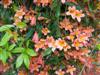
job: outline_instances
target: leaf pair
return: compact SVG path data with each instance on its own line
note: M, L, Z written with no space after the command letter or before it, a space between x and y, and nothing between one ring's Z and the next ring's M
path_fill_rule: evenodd
M27 68L29 68L30 61L30 57L33 56L37 56L36 52L32 49L27 48L29 49L27 49L20 47L16 48L11 52L16 53L21 53L20 56L19 55L16 61L16 68L19 68L22 64L23 62L24 64L26 67Z
M28 69L29 67L29 62L30 64L29 57L29 56L25 54L22 54L17 58L16 63L16 68L18 68L22 65L23 61L25 65Z

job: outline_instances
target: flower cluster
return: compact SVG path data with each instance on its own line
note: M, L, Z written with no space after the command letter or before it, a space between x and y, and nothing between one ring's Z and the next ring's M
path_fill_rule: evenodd
M75 29L73 33L71 33L71 36L74 36L75 38L73 41L72 47L73 46L74 48L75 46L78 51L79 47L81 47L85 46L86 47L87 46L89 41L89 36L90 38L92 34L91 34L94 30L90 28L85 28L85 29L80 27L76 29ZM70 39L70 36L66 37L69 39Z
M22 5L21 9L17 10L14 16L14 25L18 26L17 27L22 29L27 27L27 25L25 24L30 23L31 26L35 26L36 24L36 17L35 16L36 12L32 11L34 10L27 11L25 7L23 6Z
M56 49L63 50L64 48L64 51L68 51L66 50L71 48L69 44L68 46L68 43L64 40L60 38L56 40L51 36L50 38L48 35L46 39L40 39L39 42L38 41L35 45L36 52L37 51L40 49L45 49L49 47L50 48L52 48L53 53ZM35 40L37 38L33 39ZM32 41L34 42L36 41Z
M68 32L66 36L66 34L62 36L62 38L55 39L53 36L49 36L49 34L47 34L52 32L47 29L49 28L42 28L41 32L43 33L46 38L39 38L38 34L36 31L34 34L32 40L35 44L34 46L36 51L39 52L41 52L41 50L46 51L47 48L51 48L53 53L55 54L57 50L58 51L64 51L65 53L65 59L67 55L67 60L71 59L72 57L74 60L78 60L82 63L80 64L85 64L88 68L92 68L93 64L92 66L92 62L95 61L89 56L90 50L88 50L88 47L87 49L90 39L91 36L92 38L92 32L95 30L90 27L86 27L78 26L78 24L76 23L72 23L66 18L64 19L60 22L59 28L60 26L61 30ZM67 73L71 73L69 74L73 75L73 73L76 69L76 68L69 66L67 71L64 71L60 69L54 73L58 74L56 75L63 75Z

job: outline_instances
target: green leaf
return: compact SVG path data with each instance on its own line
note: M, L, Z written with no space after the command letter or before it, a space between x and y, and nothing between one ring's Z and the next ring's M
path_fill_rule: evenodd
M51 48L48 48L44 51L43 56L46 56L52 53L52 52Z
M13 44L11 45L10 46L8 50L10 51L17 45Z
M22 47L18 47L16 48L13 50L12 49L12 53L21 53L26 49Z
M2 32L8 30L13 27L15 26L13 25L4 25L0 27L0 32Z
M96 49L100 50L100 44L98 44L97 46L96 44Z
M18 22L17 27L21 28L25 28L27 26L25 22Z
M56 19L58 19L60 15L60 11L62 11L60 9L61 5L59 1L58 4L55 10L56 12L55 16L58 18Z
M16 61L16 68L18 68L22 65L23 61L23 54L22 54L19 56L18 57Z
M93 1L90 1L88 5L89 10L91 13L94 9L95 8L94 3Z
M3 63L7 63L6 62L8 58L8 55L6 51L7 50L5 50L1 48L0 49L0 59Z
M7 42L8 44L8 42L12 36L12 34L7 32L6 32L2 39L0 43L0 46L4 46Z
M30 40L27 40L26 45L27 49L30 43Z
M28 47L27 52L27 54L31 56L37 56L37 54L33 49L29 49Z
M29 56L25 54L23 54L24 59L24 63L27 69L28 68L29 68L30 61L29 60Z
M8 57L12 58L12 56L11 52L7 52Z

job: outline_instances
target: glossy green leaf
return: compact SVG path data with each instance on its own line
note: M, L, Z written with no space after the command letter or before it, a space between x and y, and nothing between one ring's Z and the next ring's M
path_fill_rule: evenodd
M27 54L30 56L37 56L37 53L32 49L27 49Z
M8 30L13 27L15 26L13 25L4 25L0 27L0 32L2 32Z
M20 28L25 28L26 27L26 23L24 22L18 22L17 27Z
M13 51L12 49L12 53L20 53L24 51L22 50L26 50L22 47L19 47L15 48Z
M0 61L1 59L3 63L6 63L8 56L6 51L4 50L0 50Z
M16 68L18 68L22 65L23 61L23 54L22 54L19 56L18 57L16 61Z
M6 32L4 36L3 37L0 42L0 46L2 46L6 44L10 39L12 36L12 34L11 34L7 32Z
M12 58L12 56L11 52L7 52L8 57Z
M11 45L10 46L8 50L10 51L17 45L13 44Z
M28 68L29 68L30 61L29 60L29 56L25 54L23 54L24 59L24 63L27 69Z

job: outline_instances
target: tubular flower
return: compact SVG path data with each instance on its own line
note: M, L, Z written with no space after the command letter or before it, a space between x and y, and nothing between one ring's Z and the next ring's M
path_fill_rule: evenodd
M78 38L79 42L83 42L84 43L89 40L86 34L84 33L79 35L78 34L77 40Z
M81 42L80 43L78 39L75 39L73 42L72 46L76 48L78 51L80 47L83 47L83 44Z
M42 48L44 48L45 44L45 39L40 39L40 41L39 42L35 44L36 51L37 51Z
M76 7L74 6L70 7L68 7L68 12L66 12L66 15L71 15L73 19L75 19L76 9Z
M52 48L53 53L56 48L56 46L54 38L51 36L52 37L47 36L45 44L49 46L48 47Z
M56 45L59 50L61 50L67 45L66 41L61 39L60 37L57 41L56 39Z
M75 15L76 18L78 22L81 22L81 18L85 16L86 15L82 14L82 10L76 10Z

